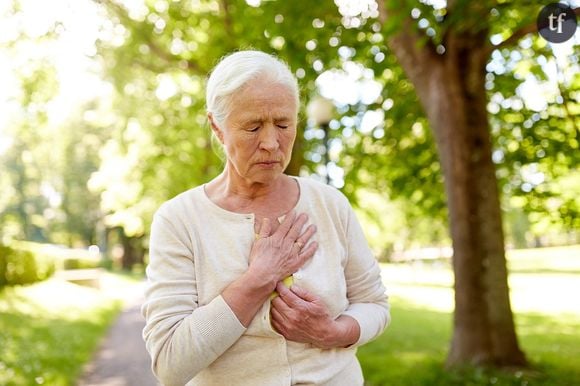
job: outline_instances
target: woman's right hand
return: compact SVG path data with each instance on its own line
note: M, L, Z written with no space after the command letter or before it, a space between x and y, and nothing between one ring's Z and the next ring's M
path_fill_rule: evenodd
M258 237L251 249L249 260L249 268L256 276L270 282L273 290L278 282L297 271L305 262L313 256L319 245L316 241L309 242L316 231L316 225L310 224L303 233L302 229L309 218L304 212L297 216L295 211L291 211L285 218L278 228L272 232L272 225L267 217L263 220Z

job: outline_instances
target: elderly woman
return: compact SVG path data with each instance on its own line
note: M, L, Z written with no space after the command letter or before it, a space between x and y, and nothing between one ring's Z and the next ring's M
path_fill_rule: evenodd
M162 205L155 215L150 236L150 263L147 269L149 284L143 309L147 324L143 333L157 378L165 385L243 385L260 386L289 385L363 385L362 371L355 355L357 347L378 336L389 322L389 308L378 265L369 248L357 219L346 198L338 190L309 179L287 176L284 171L289 162L296 134L299 103L297 82L286 64L267 54L257 51L240 51L225 57L214 69L207 83L207 110L212 131L223 146L227 160L223 172L208 183L185 192Z

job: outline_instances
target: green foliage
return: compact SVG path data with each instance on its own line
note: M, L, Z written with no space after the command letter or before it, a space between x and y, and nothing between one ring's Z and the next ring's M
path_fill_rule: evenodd
M9 102L15 106L6 125L2 127L1 138L7 140L8 146L0 152L0 162L4 166L0 181L5 188L0 193L0 231L4 239L21 239L43 242L49 241L72 245L76 243L95 244L95 226L100 216L100 197L88 191L86 184L90 174L97 169L99 150L107 134L106 125L89 119L98 108L98 103L79 106L63 113L62 108L54 115L54 107L64 102L59 101L62 76L55 57L50 55L50 49L60 37L49 28L44 36L28 37L23 28L15 33L17 38L0 47L0 54L10 58L8 68L12 70L12 76L17 87ZM19 13L18 2L14 1L14 17L27 17Z
M532 224L537 223L539 216L566 230L580 230L579 216L578 187L568 177L575 176L579 172L580 104L577 97L580 87L578 72L579 60L578 53L571 50L566 56L561 52L557 57L556 50L537 35L531 34L512 45L493 51L488 70L486 86L490 97L489 113L495 142L495 156L500 182L507 201L506 205L524 212ZM525 2L505 1L494 13L498 23L493 23L492 40L506 39L511 32L521 27L534 23L533 19L543 5L535 2ZM541 97L530 97L541 92ZM562 192L573 191L571 195Z
M63 261L63 267L65 270L78 269L85 269L96 268L100 267L100 261L92 259L70 258L72 259L67 259Z
M15 241L10 244L16 248L34 254L38 259L42 259L46 261L51 261L57 270L99 268L103 263L102 254L92 252L86 249L76 248L67 248L63 246L48 244L19 241Z
M425 44L442 45L447 31L481 33L503 40L532 21L540 5L529 2L503 2L494 5L464 1L454 2L452 9L423 2L386 4L394 13L382 23L368 16L342 16L334 2L324 1L302 7L288 2L266 1L253 8L241 0L219 4L201 0L194 9L189 2L150 2L138 12L112 2L104 3L114 24L123 26L119 39L122 44L99 41L99 51L109 75L123 97L119 114L137 120L150 148L141 155L129 179L131 185L143 187L125 204L120 199L115 209L134 208L120 223L141 212L146 219L155 206L139 204L144 199L161 201L189 187L206 181L220 171L220 162L211 151L204 114L203 95L204 77L220 57L235 49L252 47L275 53L288 61L300 79L305 103L320 91L316 82L325 71L343 75L355 64L362 67L358 81L373 79L383 87L379 99L368 102L337 103L338 116L331 122L328 141L340 145L340 152L330 154L330 160L344 171L344 193L357 205L356 191L362 187L380 192L386 200L399 201L408 219L429 218L440 227L445 225L447 216L440 163L431 131L413 88L387 46L388 36L402 27L403 19L412 13L416 32L426 36ZM532 121L537 112L523 109L514 114L504 102L497 114L490 115L497 153L506 155L498 164L501 189L506 191L505 207L510 210L512 197L526 197L524 215L542 211L547 214L547 201L555 197L562 202L554 220L565 222L567 229L573 229L577 202L562 199L554 189L561 185L558 181L567 171L561 168L551 168L562 156L544 147L543 163L540 168L547 181L532 192L521 189L523 170L536 167L539 146L565 146L573 132L569 119L551 120L523 132L521 138L513 138L522 122ZM522 66L506 60L501 74L496 74L494 66L488 67L489 95L513 95L522 80ZM304 174L316 174L325 150L323 141L299 134L296 156ZM515 46L493 52L493 60L498 61L500 56L526 59L533 73L544 80L548 69L533 63L550 51L534 37L534 46ZM361 123L367 111L383 111L385 121L366 132L361 131ZM160 100L158 91L169 79L176 86L173 94ZM568 95L567 100L573 112L574 83L566 83L561 86ZM556 100L549 100L551 116L561 116ZM315 129L304 120L301 129L306 133ZM569 169L575 163L573 156L564 156ZM129 159L120 150L119 159ZM520 145L514 153L514 141ZM546 130L555 124L556 130ZM155 184L163 188L150 189Z
M2 328L0 335L0 384L8 386L22 386L36 384L63 386L74 385L84 365L91 357L101 338L120 310L122 302L110 293L59 281L53 279L30 286L7 288L0 292L0 324ZM113 290L123 290L127 284L120 285L120 280L112 280L116 283Z
M195 9L187 1L150 3L138 12L112 2L105 3L111 22L122 27L116 41L99 40L99 53L109 76L119 93L117 112L120 118L115 143L104 155L98 179L108 183L94 184L96 190L106 192L133 192L117 197L105 210L110 213L109 224L131 228L130 223L140 223L130 234L138 234L148 228L148 223L139 222L151 217L152 212L160 202L190 187L207 181L221 170L221 162L212 150L204 110L203 89L207 73L220 58L234 49L251 47L277 54L288 62L301 81L304 106L310 97L318 93L316 79L328 69L343 75L356 62L369 68L360 81L376 78L383 87L382 95L369 106L360 102L340 106L340 115L331 126L330 139L342 143L342 151L331 160L345 171L345 193L356 203L355 190L362 186L388 193L388 198L405 200L412 196L412 203L403 206L416 216L427 213L443 221L445 217L440 170L433 142L412 87L386 46L379 23L374 19L357 18L361 28L345 27L345 20L332 1L314 2L303 8L287 2L264 2L257 8L238 0L221 4L202 0ZM303 119L298 135L294 162L307 174L316 173L319 163L314 156L324 151L319 140L302 137L304 132L314 128ZM384 122L367 134L358 129L366 110L380 110L394 100ZM110 179L120 164L131 165L129 173L118 181ZM171 91L166 95L159 91L168 85ZM128 151L133 145L140 150L132 154ZM431 194L422 194L421 189L429 190ZM389 178L375 178L379 174Z
M316 2L304 8L281 2L265 2L259 7L250 7L243 0L219 4L211 1L201 1L194 6L188 1L147 3L139 12L108 1L105 7L114 26L113 31L122 31L114 41L103 39L99 41L99 53L108 76L118 92L115 106L118 117L114 139L107 144L100 170L92 180L93 190L113 197L104 206L108 226L122 226L129 236L139 236L148 229L151 215L161 202L195 185L205 182L218 174L222 167L220 158L213 152L204 110L204 88L206 75L222 56L235 49L252 47L277 54L289 62L293 70L301 70L306 90L311 90L318 72L312 69L312 63L318 60L328 63L336 56L322 49L304 54L306 41L312 39L327 48L330 36L340 35L340 18L332 1ZM314 18L324 24L326 28L312 28ZM118 173L119 164L125 165L126 173ZM295 158L301 158L304 151L297 151ZM303 141L299 137L298 148Z
M0 287L28 284L48 279L54 273L55 267L54 261L41 255L36 255L29 251L14 248L4 245L0 245Z
M358 205L356 209L358 217L364 230L366 238L375 255L380 261L387 262L393 258L393 253L399 252L427 245L434 246L446 246L450 244L445 225L443 221L436 221L431 218L420 216L410 216L411 209L407 207L407 201L402 199L390 200L385 195L375 191L372 187L366 189L360 188L355 193Z
M532 23L541 5L532 1L508 0L493 2L416 2L384 1L384 5L393 12L386 20L379 19L373 6L359 15L348 15L331 0L312 2L263 1L252 7L245 1L146 1L142 4L111 0L93 3L97 14L104 16L94 58L113 91L79 107L62 122L52 123L47 110L61 89L57 64L41 53L28 55L30 44L48 45L59 39L58 22L41 37L28 37L23 29L1 49L25 60L13 72L19 83L18 112L5 131L13 141L0 158L7 171L0 175L0 182L7 188L0 193L0 230L5 238L28 239L73 245L99 243L105 228L121 227L129 237L139 237L147 233L152 214L161 202L193 186L207 181L219 173L223 164L212 148L204 110L205 76L222 56L236 49L253 48L276 54L288 62L300 81L304 105L321 91L320 78L329 74L354 77L357 84L374 81L381 87L376 100L366 100L363 95L346 102L335 101L337 114L331 123L328 140L335 146L329 158L345 175L334 182L357 206L359 189L373 190L402 210L410 228L427 219L439 230L447 225L442 171L430 127L414 89L388 46L389 38L409 21L413 32L425 37L420 43L442 51L449 33L485 33L495 45ZM556 61L550 46L533 34L513 44L492 49L486 75L494 153L505 211L521 245L550 228L562 233L579 229L580 191L573 177L578 173L578 91L580 86L577 52ZM292 170L307 174L318 174L325 151L324 141L308 135L316 131L303 112L293 158ZM521 85L531 79L551 90L544 109L528 107ZM384 115L381 123L362 131L368 111ZM542 173L544 181L530 185L529 176ZM18 1L9 12L18 15ZM557 63L557 82L551 68ZM443 239L438 230L433 238Z

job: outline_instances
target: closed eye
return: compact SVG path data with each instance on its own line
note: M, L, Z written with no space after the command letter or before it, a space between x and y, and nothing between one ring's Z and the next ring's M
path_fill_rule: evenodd
M282 129L286 129L290 126L282 124L278 124L277 126Z

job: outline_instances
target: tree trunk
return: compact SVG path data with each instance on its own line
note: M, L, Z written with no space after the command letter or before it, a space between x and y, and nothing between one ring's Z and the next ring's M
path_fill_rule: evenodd
M451 232L454 250L453 265L455 276L455 298L454 331L447 363L452 366L459 364L524 365L526 361L517 341L510 302L499 197L494 165L491 156L492 149L486 107L488 98L484 87L486 59L474 45L478 43L458 40L456 45L448 46L449 51L430 84L429 97L424 104L435 134L442 163L448 200Z
M498 187L491 155L492 150L487 112L487 94L485 88L485 68L488 58L486 52L487 31L470 34L451 34L446 43L445 55L438 55L430 44L418 45L416 36L410 28L388 40L389 44L415 88L434 132L443 171L449 211L450 229L454 252L453 263L455 278L455 307L453 336L447 362L450 367L463 365L522 366L526 364L526 359L518 344L510 302Z
M121 265L122 269L127 270L131 270L135 264L143 264L144 260L144 251L142 245L142 237L130 237L126 235L123 228L120 228L120 232L121 240L123 248L123 254L121 260Z
M304 163L304 130L298 127L296 137L292 151L291 159L285 171L286 174L295 176L299 176L300 170Z

